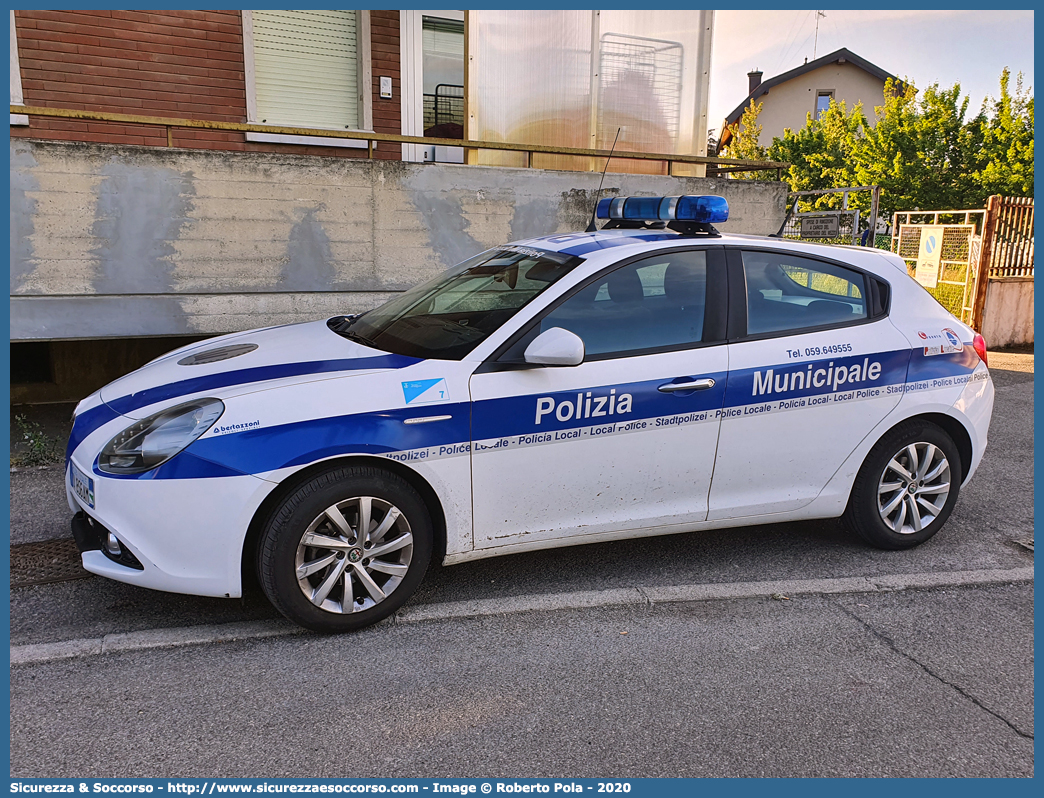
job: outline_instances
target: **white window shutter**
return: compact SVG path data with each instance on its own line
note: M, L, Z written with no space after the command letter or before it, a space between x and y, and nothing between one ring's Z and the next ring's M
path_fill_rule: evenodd
M276 125L333 129L356 129L360 127L358 83L357 36L357 16L355 11L270 11L256 10L252 12L257 116L259 122Z
M422 46L425 53L463 58L464 51L463 26L460 22L435 19L430 17L424 17L422 24Z
M23 105L23 97L18 56L14 11L10 10L10 32L11 38L10 61L10 104L17 105Z

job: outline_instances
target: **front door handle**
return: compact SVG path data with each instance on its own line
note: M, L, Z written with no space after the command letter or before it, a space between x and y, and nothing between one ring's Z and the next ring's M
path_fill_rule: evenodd
M658 386L658 391L669 393L683 391L693 391L706 390L714 387L716 381L710 377L689 382L679 383L669 383Z

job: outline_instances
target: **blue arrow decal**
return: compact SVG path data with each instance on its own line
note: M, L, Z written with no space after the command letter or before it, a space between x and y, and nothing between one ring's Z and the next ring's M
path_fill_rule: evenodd
M437 378L424 380L405 382L401 383L406 404L409 404L430 388L442 381L443 378Z

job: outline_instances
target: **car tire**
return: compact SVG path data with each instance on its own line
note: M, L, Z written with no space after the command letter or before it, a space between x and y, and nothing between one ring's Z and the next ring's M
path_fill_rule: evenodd
M950 436L941 428L928 421L912 419L889 431L869 452L856 478L842 521L844 525L874 547L890 550L907 549L923 543L937 533L950 515L957 500L963 471L958 451Z
M413 594L423 578L431 559L433 535L430 513L418 493L401 477L375 467L350 466L330 469L297 486L271 514L262 532L258 560L259 580L268 599L287 618L308 629L325 633L338 633L368 626L390 616ZM359 529L364 523L368 527L360 536Z

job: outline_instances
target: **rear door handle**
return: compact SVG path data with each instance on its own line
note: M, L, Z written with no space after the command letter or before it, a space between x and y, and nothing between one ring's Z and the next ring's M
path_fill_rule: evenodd
M710 377L689 382L679 383L666 383L658 387L658 391L669 393L681 391L693 391L706 390L714 387L716 381Z

